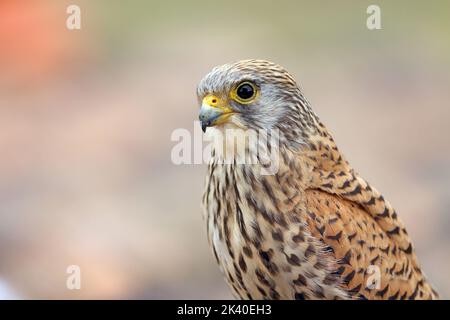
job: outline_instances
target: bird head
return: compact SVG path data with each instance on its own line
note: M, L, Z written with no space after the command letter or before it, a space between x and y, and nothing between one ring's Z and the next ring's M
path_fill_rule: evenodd
M299 133L314 122L315 116L294 79L284 68L271 62L263 60L243 60L213 68L200 82L197 91L200 107L199 119L204 132L209 127L218 127L226 125L243 129L264 130L278 129Z

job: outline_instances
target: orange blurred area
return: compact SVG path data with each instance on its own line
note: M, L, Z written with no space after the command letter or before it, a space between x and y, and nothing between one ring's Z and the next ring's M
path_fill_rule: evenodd
M78 59L85 51L82 47L82 40L79 36L65 28L66 14L66 6L64 2L48 1L4 1L0 1L0 67L2 71L0 75L0 84L7 85L24 85L33 86L54 76L63 70L73 67L72 63Z

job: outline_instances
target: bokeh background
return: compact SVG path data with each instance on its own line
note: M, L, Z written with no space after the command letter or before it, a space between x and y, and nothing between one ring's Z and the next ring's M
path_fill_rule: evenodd
M170 155L174 143L170 138L174 128L185 128L192 132L197 115L195 91L198 81L215 65L246 58L264 58L282 64L292 73L354 167L393 203L413 238L424 269L444 298L450 294L450 80L450 3L446 1L184 1L56 1L50 0L26 1L0 0L0 298L84 299L91 298L166 298L211 299L231 297L208 247L200 210L200 202L206 166L202 165L173 165ZM370 31L366 28L366 7L374 3L381 5L382 30ZM66 30L66 9L71 3L81 6L82 30ZM66 267L73 264L81 266L82 290L67 290L66 285Z

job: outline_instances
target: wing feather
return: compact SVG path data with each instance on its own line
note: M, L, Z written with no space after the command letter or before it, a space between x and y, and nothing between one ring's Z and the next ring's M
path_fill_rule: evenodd
M343 288L355 298L380 299L398 299L402 298L409 299L426 299L434 297L433 291L424 278L416 262L414 253L409 254L399 249L399 244L379 225L374 217L358 204L333 194L318 189L308 189L305 193L307 216L307 225L312 235L324 243L330 250L338 262L336 269L340 275Z

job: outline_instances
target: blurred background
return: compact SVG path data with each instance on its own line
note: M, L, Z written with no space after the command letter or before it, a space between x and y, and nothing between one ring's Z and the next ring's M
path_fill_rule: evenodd
M382 30L369 31L366 27L366 9L374 1L178 1L117 1L113 0L29 1L0 0L0 298L42 298L46 299L129 298L155 299L164 298L211 299L231 297L208 247L200 207L206 165L173 165L170 155L174 143L170 138L174 128L185 128L192 132L197 115L196 84L214 65L246 58L264 58L285 66L302 86L317 113L332 132L340 148L357 171L379 189L398 211L414 241L425 272L444 298L450 294L450 120L450 3L446 1L375 1L381 8ZM73 3L81 7L81 30L68 30L66 8ZM81 267L81 290L68 290L66 269L70 264Z

